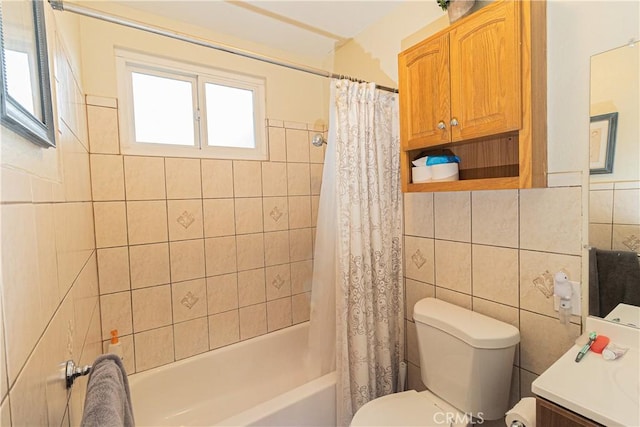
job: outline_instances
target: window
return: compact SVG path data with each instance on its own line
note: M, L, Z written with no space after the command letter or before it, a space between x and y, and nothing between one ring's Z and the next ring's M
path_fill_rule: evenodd
M119 50L116 54L118 71L118 86L120 105L121 146L123 153L168 156L231 158L265 160L267 156L264 107L265 101L265 79L177 62Z

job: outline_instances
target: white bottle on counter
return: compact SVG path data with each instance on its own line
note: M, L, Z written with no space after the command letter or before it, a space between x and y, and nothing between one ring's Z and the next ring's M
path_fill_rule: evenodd
M122 346L119 340L118 335L118 331L119 330L115 329L111 331L111 340L108 346L107 353L115 354L124 362L124 356Z

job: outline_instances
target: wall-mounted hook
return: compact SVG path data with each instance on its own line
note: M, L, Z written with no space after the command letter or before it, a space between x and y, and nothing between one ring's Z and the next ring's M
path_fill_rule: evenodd
M66 363L65 371L66 385L67 389L71 388L76 378L80 376L84 376L89 374L91 370L91 365L86 365L82 367L76 366L74 360L68 360Z

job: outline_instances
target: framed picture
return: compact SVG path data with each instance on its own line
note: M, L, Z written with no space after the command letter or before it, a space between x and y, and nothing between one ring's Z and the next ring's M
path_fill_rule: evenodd
M615 112L591 117L590 124L589 156L590 160L590 174L605 174L612 173L613 169L614 156L618 113Z

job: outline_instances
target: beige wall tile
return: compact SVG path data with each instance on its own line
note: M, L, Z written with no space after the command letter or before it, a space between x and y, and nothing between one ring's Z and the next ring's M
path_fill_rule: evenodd
M589 245L601 249L611 250L612 246L613 228L613 224L589 224Z
M262 198L235 198L235 229L237 234L241 234L258 233L263 231L263 215Z
M577 255L581 253L581 209L581 187L566 187L543 189L521 190L520 195L520 248Z
M287 196L287 164L283 162L262 162L263 196Z
M405 277L431 284L435 284L435 267L434 240L432 239L404 236Z
M554 309L553 288L553 275L559 271L564 271L572 281L581 281L581 257L540 252L520 250L520 308L557 318L557 313Z
M483 314L490 317L512 325L519 329L519 311L517 308L479 298L474 297L473 298L473 311Z
M521 363L521 367L529 371L539 375L547 369L557 360L570 348L574 345L574 342L580 333L580 326L574 324L562 325L556 319L522 310L520 312L520 325L521 341L520 345ZM543 345L544 351L540 351Z
M405 318L409 320L413 320L413 310L416 303L421 299L435 296L435 289L434 285L431 285L410 279L405 279Z
M267 302L267 328L269 332L291 326L292 322L292 315L291 298L289 297L274 300Z
M238 309L214 315L208 317L209 323L209 341L210 349L213 349L232 344L240 340L239 315Z
M434 193L434 200L435 224L435 237L439 239L453 240L463 242L471 242L471 200L469 192L456 192L454 193Z
M45 360L40 351L36 351L30 357L21 373L18 377L10 391L11 417L14 426L41 426L48 425L48 416L46 394L46 382L42 380L47 376L45 369Z
M127 245L127 225L126 208L124 202L95 202L93 204L95 227L95 235L96 247L101 248L115 246L120 246Z
M110 331L114 329L118 330L119 335L127 335L131 334L133 330L132 325L132 313L131 292L122 292L113 294L100 296L100 306L102 329L102 339L110 339L111 336Z
M92 219L90 201L80 203L53 203L54 210L58 271L58 279L60 294L66 293L91 254L95 247L94 221Z
M91 170L92 200L94 201L120 200L121 201L125 199L123 161L121 156L93 154L90 156Z
M207 302L206 283L205 279L196 279L196 280L174 283L171 285L171 289L173 313L173 323L181 322L207 316Z
M289 227L290 229L311 227L311 200L310 196L293 196L288 199L289 213Z
M308 128L306 123L288 121L284 120L286 121L283 121L283 126L288 129L292 129L305 130Z
M206 317L196 319L181 323L174 324L175 356L177 361L197 354L203 353L209 350L209 341L208 321Z
M269 157L270 161L286 161L286 150L285 133L285 129L281 127L272 127L271 124L268 129L269 147Z
M235 197L258 197L262 196L261 162L252 161L233 161L233 165L234 187Z
M243 307L264 302L266 301L265 286L265 270L262 268L252 270L242 271L238 273L238 296L239 306Z
M160 243L147 245L133 246L129 246L130 260L131 285L133 289L156 285L170 283L169 247L168 243Z
M288 196L299 195L311 195L310 178L310 169L309 164L303 163L287 163Z
M57 149L62 149L64 160L62 164L63 183L65 198L66 201L91 201L91 191L90 168L89 155L82 143L67 129L63 126L63 134Z
M125 183L126 195L127 200L143 200L166 199L165 180L165 170L164 159L160 157L152 157L124 156Z
M175 242L170 242L171 278L172 282L175 282L205 277L205 248L203 239L190 240Z
M404 193L404 225L405 229L404 233L407 235L423 237L434 237L434 216L433 193Z
M206 276L213 276L237 271L236 252L236 236L229 236L227 237L221 237L205 239Z
M239 308L240 339L243 340L249 339L267 333L266 303L262 303L245 307Z
M203 201L199 199L195 200L171 200L167 201L169 233L169 240L173 241L177 240L194 239L203 237Z
M283 264L281 265L270 266L265 269L266 289L266 297L268 301L285 297L291 295L291 281L290 264Z
M302 228L302 229L289 230L290 252L290 261L292 262L312 259L313 255L312 232L311 228Z
M613 224L612 241L612 249L615 250L631 251L640 252L640 225L623 225Z
M167 207L165 201L135 201L131 202L127 202L127 216L129 244L133 245L137 244L154 243L163 242L168 240L167 221Z
M6 348L10 384L14 381L40 336L48 319L43 318L41 299L39 292L39 279L37 265L37 260L33 255L37 250L37 239L35 229L35 207L30 204L20 204L16 205L0 205L1 219L0 223L2 239L2 278L3 286L0 290L3 294L4 312L4 322L12 327L5 329L6 342L12 344Z
M479 245L472 245L472 273L473 295L493 301L517 307L519 300L519 273L518 250L516 249Z
M201 159L202 177L202 194L204 198L228 198L234 196L233 177L233 164L231 160L219 160Z
M406 335L406 359L411 363L420 366L419 351L419 347L417 338L417 334L416 323L409 321L405 321Z
M25 173L5 167L0 167L0 188L3 202L31 202L33 197L29 174Z
M309 162L309 141L308 132L305 126L305 130L291 129L285 129L286 135L287 159L288 162Z
M306 292L292 296L292 316L293 324L301 323L309 320L310 316L310 292Z
M45 319L50 318L58 307L62 297L64 294L59 291L57 258L56 237L54 209L54 204L38 204L34 206L35 210L35 222L37 245L37 260L39 276L39 291L42 302L43 315Z
M235 227L235 216L234 199L211 199L213 200L203 199L204 217L204 229L205 237L214 237L232 235L236 234Z
M292 294L298 294L311 291L313 268L313 260L306 260L308 261L293 262L290 264L291 278L291 288Z
M594 223L613 223L613 190L604 190L600 191L589 191L589 222Z
M183 199L202 198L201 187L201 176L200 159L172 158L165 158L166 180L167 199Z
M269 266L287 263L289 262L289 254L290 248L289 235L289 231L277 231L277 232L264 233L264 253L265 265Z
M3 343L3 347L0 351L0 402L3 401L9 390L8 383L8 379L7 372L5 347ZM3 319L0 323L0 342L5 343L4 338L4 319L2 306L2 295L0 292L0 319Z
M444 288L436 286L435 290L436 294L436 298L451 303L467 309L471 311L472 305L472 299L471 295L469 295Z
M208 309L208 314L215 314L239 308L238 307L238 281L236 272L231 274L209 277L206 280L207 289Z
M407 373L407 390L411 390L422 391L427 389L422 382L421 377L421 372L419 367L409 362Z
M640 224L640 189L630 189L626 190L615 190L614 194L613 213L613 222L617 224Z
M469 294L471 293L471 245L466 243L453 242L440 240L435 240L435 260L436 286L443 287L452 290Z
M99 249L97 252L97 257L99 278L100 294L106 294L128 290L130 289L129 272L129 253L127 247L117 247L113 248Z
M528 397L535 397L531 389L531 385L539 376L522 368L518 371L520 371L520 394L521 398Z
M90 151L93 153L114 154L119 154L118 117L117 109L89 105L86 107L87 115L87 123L89 134Z
M264 245L264 238L262 233L242 235L236 236L237 250L237 263L238 271L240 271L264 267L264 260L265 256Z
M139 372L170 363L174 361L174 344L173 327L169 326L134 334L135 349L136 371Z
M320 195L321 187L323 172L323 164L310 164L310 187L312 195Z
M0 410L0 424L4 426L11 426L12 424L10 411L9 402L10 399L5 399L1 401Z
M518 247L519 242L518 229L518 190L502 190L500 191L488 191L474 192L471 194L472 200L472 242L477 243L499 246L514 247Z
M264 232L272 231L285 230L289 228L288 223L289 219L288 208L288 197L265 197L263 200L263 210Z
M320 200L320 196L311 196L311 216L312 226L316 228L318 216L318 212Z
M143 289L139 289L132 291L133 328L136 333L172 324L172 308L171 289L170 285L163 285Z

